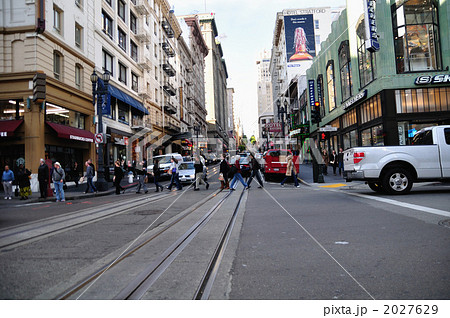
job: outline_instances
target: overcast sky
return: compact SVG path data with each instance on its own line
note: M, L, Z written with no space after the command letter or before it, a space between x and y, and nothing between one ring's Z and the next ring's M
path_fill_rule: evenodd
M170 5L174 7L176 15L180 15L211 12L215 13L217 27L228 71L228 87L235 89L234 101L235 109L244 127L244 133L249 137L253 134L257 137L257 88L256 61L263 49L271 50L276 14L284 9L297 9L313 7L334 7L345 5L346 0L316 0L312 1L298 0L169 0Z

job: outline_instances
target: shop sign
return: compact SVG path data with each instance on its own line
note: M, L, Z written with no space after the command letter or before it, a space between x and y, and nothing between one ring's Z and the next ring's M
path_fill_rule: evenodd
M428 75L424 76L420 76L415 79L415 83L416 85L435 84L441 84L450 83L450 74L443 74L439 75L431 76Z
M91 142L91 143L95 141L91 138L84 137L80 136L73 135L69 135L69 139L74 140L86 142Z
M357 102L367 97L367 90L363 90L363 91L354 96L348 100L343 104L343 108L344 110L348 108Z
M8 132L0 132L0 137L7 137L8 136Z
M270 123L266 123L266 125L265 127L267 131L272 132L281 132L282 130L281 123L277 122L274 122Z
M310 106L315 106L315 93L314 80L308 80L308 86L309 94Z
M380 47L378 40L377 28L376 23L376 19L375 6L376 0L367 0L369 1L364 0L365 24L366 49L370 52L375 52L379 51Z

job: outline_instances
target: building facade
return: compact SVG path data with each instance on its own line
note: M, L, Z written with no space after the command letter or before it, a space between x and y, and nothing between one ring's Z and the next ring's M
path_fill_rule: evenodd
M331 24L337 17L344 8L318 7L313 8L291 9L287 9L277 13L273 39L269 70L272 83L272 106L274 117L274 121L281 123L282 131L276 135L280 139L275 142L280 147L287 147L286 141L285 137L289 137L289 132L292 121L289 115L299 109L299 96L298 92L302 92L307 87L306 72L313 63L313 57L321 55L321 43L331 31Z
M365 6L348 2L347 8L333 25L331 34L322 45L323 54L315 59L307 75L313 87L309 101L308 114L312 103L319 102L322 117L320 123L311 126L312 137L319 143L320 128L328 125L335 128L330 137L320 143L321 147L329 150L341 147L345 149L356 146L408 145L416 131L426 126L450 123L450 75L448 68L450 61L450 47L448 30L449 4L445 1L417 1L413 0L398 2L392 0L381 2L369 1L369 9L373 7L375 16L365 15ZM370 35L370 28L366 31L365 24L366 20L373 19L378 34ZM377 43L373 46L369 39L376 39Z
M42 1L10 1L2 0L0 4L3 11L9 14L0 14L0 140L0 163L3 168L7 163L14 171L21 162L32 171L32 189L37 191L37 173L40 158L61 162L66 171L70 170L75 161L80 164L89 158L95 159L94 131L95 132L90 76L94 68L94 40L90 14L94 11L92 2ZM32 90L36 85L35 94Z
M228 114L227 89L227 81L228 75L224 58L221 44L217 39L218 33L215 21L215 17L214 13L198 15L203 36L209 49L209 53L205 62L205 93L207 114L208 130L208 152L212 152L219 155L228 150L228 139L226 130Z

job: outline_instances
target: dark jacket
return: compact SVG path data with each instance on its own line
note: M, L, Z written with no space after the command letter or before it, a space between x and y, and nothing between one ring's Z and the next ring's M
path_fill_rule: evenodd
M118 182L119 180L119 183L121 179L123 179L124 174L123 169L119 166L120 167L115 166L114 171L115 181Z
M241 173L241 169L239 160L236 160L235 165L236 169L236 173Z
M93 178L95 174L95 169L94 171L93 165L89 164L86 169L86 173L85 174L86 178Z
M160 163L156 162L153 167L153 175L158 178L159 176L160 178L161 171L160 173L159 164Z
M251 162L251 166L253 171L257 171L260 170L260 165L258 161L257 162L256 158L252 158Z
M23 168L25 169L19 169L17 174L17 178L20 189L21 188L30 186L30 181L29 177L31 174L31 172L27 169Z
M196 163L194 164L195 174L199 173L203 173L203 165L200 161L199 163Z
M47 165L45 164L41 165L40 165L38 169L38 181L43 182L48 182L49 178L49 170Z
M226 160L225 159L221 161L220 166L220 173L221 173L225 176L227 175L229 170L230 170L230 168Z

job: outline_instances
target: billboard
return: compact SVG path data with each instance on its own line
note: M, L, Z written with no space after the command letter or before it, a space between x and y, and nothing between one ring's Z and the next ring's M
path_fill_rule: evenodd
M286 43L286 49L287 63L297 63L303 61L308 61L312 60L316 53L315 44L314 21L313 14L307 14L305 15L288 15L284 16L285 33Z

